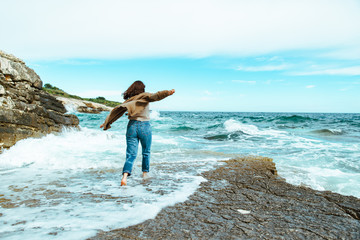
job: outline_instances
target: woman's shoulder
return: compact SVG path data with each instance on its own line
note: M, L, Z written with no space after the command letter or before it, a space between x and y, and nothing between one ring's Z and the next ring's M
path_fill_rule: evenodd
M144 92L142 93L137 95L136 98L137 99L143 99L151 96L153 94L148 92Z
M151 96L151 93L146 92L142 92L144 93L141 93L132 97L127 100L128 101L138 100L141 99L145 97Z

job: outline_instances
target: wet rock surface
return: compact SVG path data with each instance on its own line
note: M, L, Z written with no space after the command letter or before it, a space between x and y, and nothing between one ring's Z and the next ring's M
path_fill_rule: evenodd
M65 114L66 110L62 103L49 94L42 90L42 82L39 76L21 60L12 55L0 51L0 147L10 147L20 140L29 137L38 137L51 132L60 132L63 126L70 127L74 127L78 125L79 121L75 115L71 115Z
M270 158L256 157L246 157L226 161L225 165L215 170L206 172L203 175L208 181L202 183L197 191L186 201L164 209L153 219L148 220L140 224L107 232L100 231L93 239L360 239L360 199L350 196L344 196L335 193L317 191L306 187L290 185L277 175L275 165Z

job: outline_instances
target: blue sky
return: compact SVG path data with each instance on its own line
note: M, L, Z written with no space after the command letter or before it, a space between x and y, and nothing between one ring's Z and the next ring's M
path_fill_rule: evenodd
M3 26L2 32L12 33L0 39L0 49L24 59L40 76L44 83L50 83L70 93L85 97L103 96L113 100L121 100L121 93L135 80L142 80L150 92L175 88L177 93L165 101L153 104L152 108L159 110L203 111L298 112L360 112L360 1L295 1L289 0L225 1L116 1L110 0L100 1L32 1L10 0L3 3L6 9L4 18L14 19Z

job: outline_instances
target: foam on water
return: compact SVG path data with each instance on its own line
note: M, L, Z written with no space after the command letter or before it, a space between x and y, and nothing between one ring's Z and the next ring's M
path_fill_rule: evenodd
M77 106L73 104L66 104L64 105L67 112L67 114L72 114L77 113Z
M77 187L65 187L61 190L68 194L79 195L68 199L68 195L58 199L54 195L63 193L54 189L44 191L43 194L48 199L44 201L43 206L36 206L39 200L34 203L35 207L25 203L17 207L2 210L4 223L0 232L1 239L80 239L89 237L95 234L97 230L109 230L113 228L125 227L136 224L150 218L155 217L158 212L164 207L186 200L188 196L192 193L203 180L201 177L194 177L190 182L182 184L178 190L166 195L158 196L156 201L153 200L154 196L147 191L142 185L133 186L120 189L117 184L108 181L101 184L96 184L97 187L90 190L84 189L77 189ZM124 199L130 200L136 198L137 195L140 200L122 201ZM111 185L116 185L117 187L111 191ZM61 203L53 203L54 199ZM48 194L46 191L52 191ZM28 190L24 192L26 194Z
M159 152L161 145L176 144L175 140L167 142L165 138L154 135L154 156L151 179L146 182L141 181L139 161L135 164L133 176L129 180L129 187L120 188L121 170L125 157L125 136L116 132L96 130L83 127L79 130L69 129L60 134L50 134L42 138L35 139L31 138L20 141L14 146L0 155L0 173L1 183L0 190L2 201L0 211L2 215L0 219L0 238L5 239L82 239L94 235L98 229L107 230L136 224L153 217L164 207L186 199L199 185L205 179L195 175L199 172L209 169L209 161L217 161L201 159L197 164L194 158L193 170L187 169L186 164L190 161L185 161L180 158L172 161L172 149ZM156 162L164 162L157 166Z
M320 191L328 190L336 192L342 192L348 195L359 196L360 183L359 181L360 177L360 173L349 172L345 172L338 169L329 168L325 167L313 167L310 166L306 167L285 167L280 170L281 175L286 178L287 182L296 185L304 185Z
M299 130L303 127L288 131L281 131L273 129L268 123L259 127L254 124L245 124L240 121L231 118L224 121L224 129L230 134L238 132L244 133L233 138L232 134L222 138L221 144L209 145L208 149L219 151L224 151L228 153L239 153L247 155L260 155L274 158L279 175L285 178L287 182L297 185L306 185L318 190L331 190L346 195L351 195L360 197L360 160L359 143L353 143L353 141L343 141L345 132L337 128L329 128L335 137L329 138L315 138L306 134L307 130L303 129L304 135ZM216 129L211 135L215 137L206 137L205 139L214 141L223 134L221 129ZM300 121L302 125L307 118L303 118L304 121ZM314 121L313 117L308 120ZM338 136L343 139L338 140ZM325 175L326 171L330 174Z
M244 124L232 119L228 119L230 120L225 121L224 125L226 130L229 132L235 132L239 131L249 135L265 135L278 136L284 134L284 132L276 130L268 129L264 130L260 130L254 125L252 125Z
M186 199L199 185L204 180L199 174L219 164L218 160L225 160L241 155L259 155L273 158L280 176L285 178L287 182L298 185L305 185L320 190L331 190L342 194L360 197L360 132L357 127L360 117L316 114L270 114L236 113L200 113L168 112L160 115L159 111L152 111L153 139L151 161L150 180L144 182L141 177L141 153L140 149L128 187L123 188L119 187L126 146L125 135L127 119L123 117L113 124L109 132L98 129L108 113L97 114L86 114L76 113L82 126L80 130L68 129L59 134L51 134L39 139L32 138L20 141L14 146L0 154L0 214L0 238L7 239L33 238L42 239L83 239L95 234L97 230L107 230L131 225L153 217L164 207ZM314 132L320 129L327 129L319 133ZM292 125L284 129L283 125Z
M171 118L167 117L162 117L160 116L160 112L156 110L151 110L150 114L150 118L155 121L164 120L171 120Z
M109 153L117 154L124 151L125 147L125 138L111 132L99 131L86 128L83 128L79 131L73 129L67 130L65 128L62 134L50 134L42 138L31 138L19 141L16 145L9 149L4 151L1 155L0 168L5 168L20 167L32 164L36 167L43 167L55 169L84 169L100 167L110 167L114 165L113 159L109 159ZM104 153L108 153L101 158L98 157Z
M156 135L154 136L153 137L153 141L157 143L169 145L178 145L178 141L177 143L176 139L169 137L171 136L167 137L164 137Z

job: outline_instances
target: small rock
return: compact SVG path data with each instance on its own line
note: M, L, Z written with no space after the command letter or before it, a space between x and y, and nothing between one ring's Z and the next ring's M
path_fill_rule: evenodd
M251 211L240 209L237 210L237 211L242 214L250 214Z

